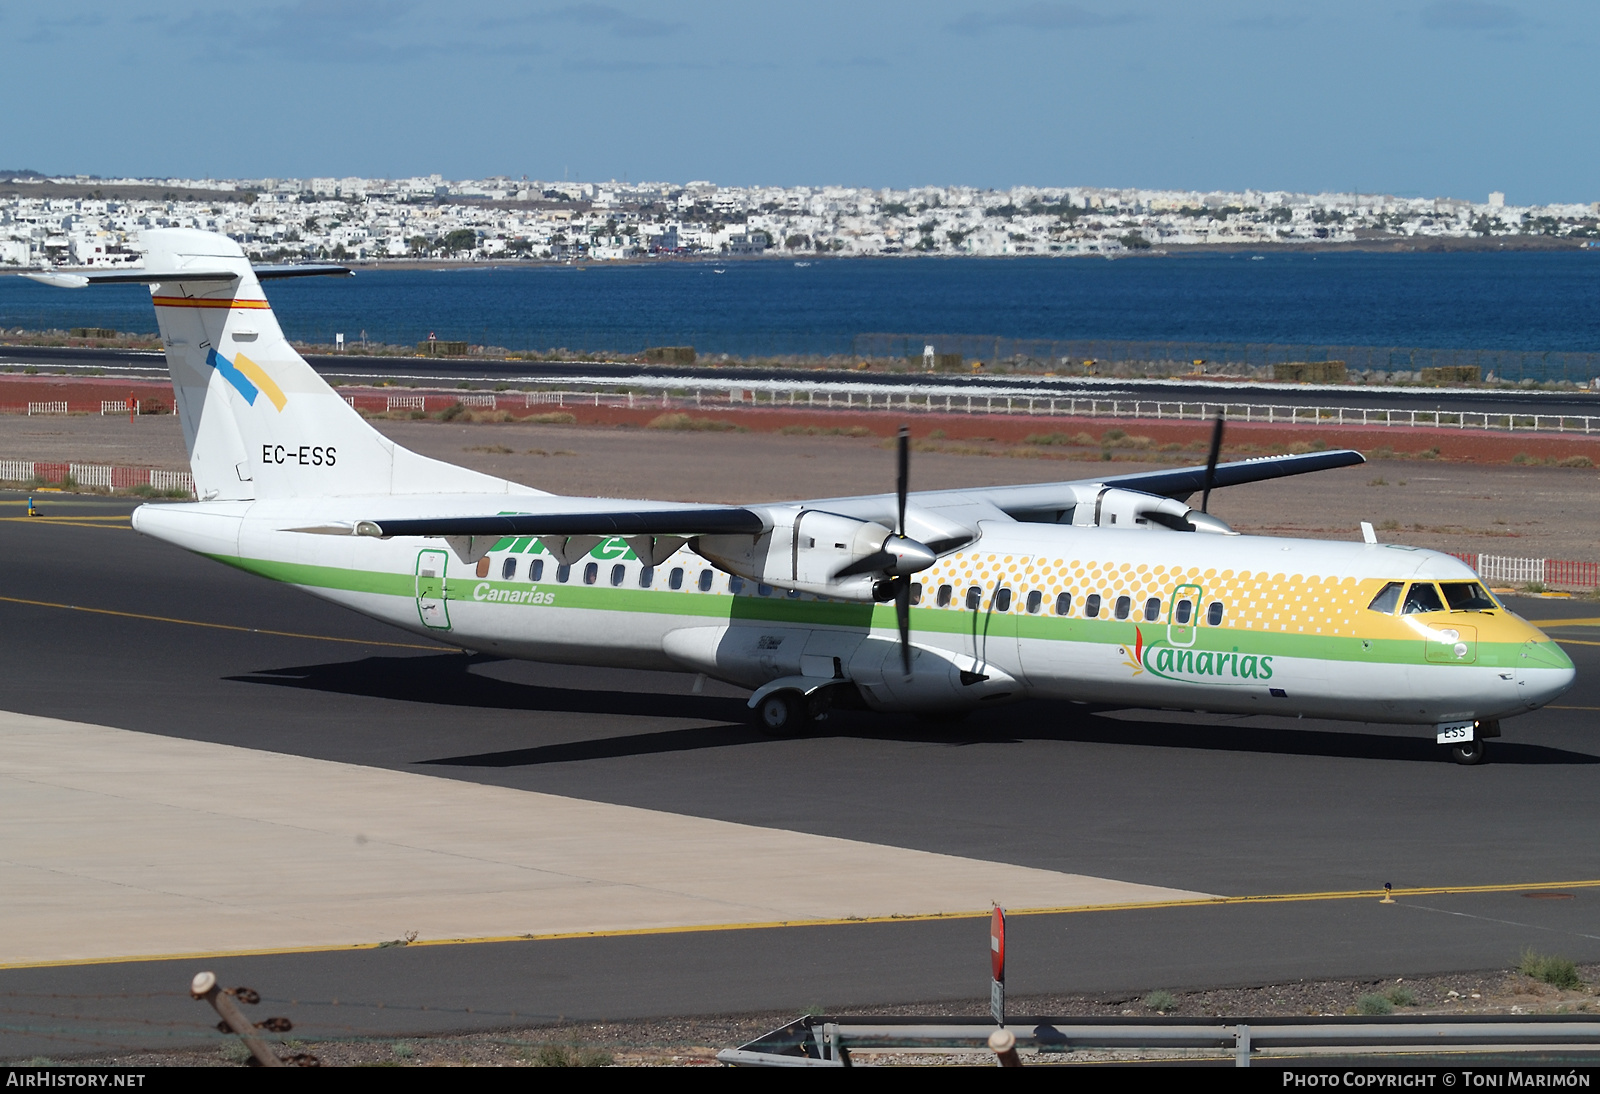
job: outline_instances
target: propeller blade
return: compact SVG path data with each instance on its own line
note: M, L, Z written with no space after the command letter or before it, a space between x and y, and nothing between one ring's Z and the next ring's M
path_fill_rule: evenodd
M1208 512L1209 496L1214 486L1215 476L1222 441L1224 426L1224 417L1220 413L1215 420L1213 433L1205 471L1201 511L1203 513Z
M895 556L884 550L880 550L842 568L834 573L834 578L841 578L882 571L886 570L897 561Z
M908 426L902 425L898 432L897 501L897 521L895 529L896 536L905 537L905 521L908 492L909 438Z
M911 675L910 615L910 582L908 578L899 578L895 594L895 607L900 639L903 674L908 679Z

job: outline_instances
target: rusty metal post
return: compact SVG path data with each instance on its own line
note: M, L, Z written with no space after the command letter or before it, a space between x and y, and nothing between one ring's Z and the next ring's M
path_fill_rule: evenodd
M208 971L197 973L191 984L191 995L198 1000L205 1000L211 1004L228 1028L238 1035L247 1047L258 1066L267 1067L288 1067L257 1034L255 1026L243 1015L235 1001L234 994L218 987L216 976Z
M1010 1030L1002 1028L992 1033L988 1039L988 1046L995 1054L1001 1067L1021 1067L1022 1063L1016 1048L1016 1037Z

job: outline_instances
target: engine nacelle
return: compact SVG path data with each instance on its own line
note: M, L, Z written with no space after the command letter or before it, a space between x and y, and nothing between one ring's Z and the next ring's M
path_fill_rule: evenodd
M1139 491L1110 487L1102 489L1092 500L1081 500L1073 512L1072 526L1080 527L1111 527L1123 529L1152 529L1219 534L1237 534L1221 520L1174 499Z
M761 583L850 601L871 602L880 574L862 574L838 578L838 571L880 552L893 531L881 524L817 510L790 506L766 508L765 512L772 520L771 530L760 535L714 535L695 537L692 548L729 572Z

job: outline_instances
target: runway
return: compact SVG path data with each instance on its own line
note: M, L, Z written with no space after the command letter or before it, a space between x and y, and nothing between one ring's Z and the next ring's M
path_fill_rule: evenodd
M0 1059L203 1041L210 1023L182 989L201 964L259 990L307 1036L394 1035L550 1020L817 1008L929 1000L986 1001L986 908L971 895L1009 885L1037 910L1013 920L1011 992L1141 991L1325 976L1388 976L1507 966L1529 945L1584 961L1600 960L1600 803L1595 800L1600 612L1592 602L1518 601L1524 616L1588 621L1556 629L1579 668L1579 684L1554 707L1508 723L1486 766L1461 769L1415 729L1022 704L986 712L954 726L839 712L805 739L771 741L745 726L740 693L677 674L575 669L468 657L131 533L124 501L50 496L36 521L0 496L6 671L1 709L0 777L77 796L58 823L9 799L0 821L0 858L9 872L50 837L82 855L83 830L106 833L96 883L161 889L169 921L195 923L196 946L137 926L136 907L94 886L71 890L74 919L55 916L56 941L18 927L69 889L39 882L34 905L6 896L0 908L11 953L0 968ZM646 896L567 902L607 935L583 938L507 878L537 870L573 877L654 884ZM214 916L154 877L189 868L244 886ZM347 902L322 920L351 927L300 939L285 923L308 919L306 896ZM566 860L506 834L561 821ZM412 907L360 885L410 874ZM426 822L429 795L448 803L449 831ZM125 813L107 809L121 777L131 786ZM1529 900L1523 892L1564 887L1571 900ZM612 859L583 862L587 831ZM1387 880L1403 895L1381 906L1371 893ZM366 875L362 847L392 856ZM52 762L44 733L74 745ZM416 944L378 948L414 929ZM333 863L312 887L310 862ZM912 903L898 877L925 887ZM380 821L406 838L375 839ZM166 850L138 834L169 832ZM820 879L784 891L780 877ZM200 951L182 960L125 960ZM170 787L203 787L193 802Z

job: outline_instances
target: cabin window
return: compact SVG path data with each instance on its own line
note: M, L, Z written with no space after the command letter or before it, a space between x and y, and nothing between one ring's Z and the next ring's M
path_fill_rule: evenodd
M1043 595L1039 590L1033 590L1028 593L1026 600L1026 611L1030 614L1038 614L1041 610Z
M1098 594L1091 594L1086 597L1085 604L1085 615L1089 618L1098 618L1100 611L1102 597Z
M562 564L558 566L556 576L558 582L565 583L570 579L571 567L569 564Z
M936 599L936 606L942 608L947 607L951 602L953 590L949 584L941 584L937 590Z
M669 588L673 590L679 590L683 587L684 571L683 567L674 567L669 574Z
M1125 620L1129 617L1131 610L1131 597L1124 595L1116 598L1114 610L1114 617L1119 620Z
M919 604L922 596L923 588L921 583L913 582L910 587L909 594L909 603L913 605Z
M1059 616L1066 616L1070 614L1072 603L1072 594L1069 592L1063 592L1057 595L1055 603L1055 614Z
M638 584L640 588L651 588L653 584L654 572L654 567L648 565L641 568Z
M1001 612L1005 612L1009 610L1012 598L1012 591L1008 588L1000 588L995 595L995 609Z
M1403 582L1388 582L1374 598L1369 605L1370 610L1392 615L1399 603L1403 586Z
M1404 602L1403 614L1415 614L1442 611L1444 606L1433 583L1419 583L1411 584Z
M514 557L508 557L502 562L501 574L502 580L511 580L515 577L517 566L517 559Z
M539 558L530 560L528 574L529 580L536 582L542 579L544 567L544 560Z
M586 565L583 572L583 582L587 585L593 585L597 581L599 568L598 563L592 562Z
M744 580L740 577L736 575L730 575L728 581L728 591L732 594L737 595L742 592L744 585Z
M802 593L797 589L788 589L785 594L788 599L798 599Z
M1174 622L1178 625L1188 625L1191 621L1193 609L1193 603L1187 599L1180 599L1177 603L1174 610Z
M1214 627L1220 626L1223 620L1224 614L1224 605L1220 602L1212 602L1208 607L1206 617L1206 621L1207 625Z
M709 569L703 569L700 574L698 580L698 586L701 591L708 592L711 590L713 581L713 571Z
M967 609L975 611L979 609L982 598L982 591L980 587L976 586L971 586L967 591L965 598L965 605Z
M1440 587L1451 611L1474 611L1491 610L1499 606L1478 582L1445 582Z
M1145 602L1143 614L1145 621L1152 622L1159 619L1161 607L1161 602L1160 598L1152 597Z
M757 588L757 594L762 597L767 597L771 595L772 591L772 586L762 583L758 583Z
M610 582L613 587L621 586L625 580L626 576L626 567L621 564L615 564L612 568L610 576Z

